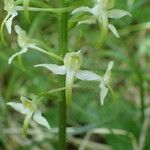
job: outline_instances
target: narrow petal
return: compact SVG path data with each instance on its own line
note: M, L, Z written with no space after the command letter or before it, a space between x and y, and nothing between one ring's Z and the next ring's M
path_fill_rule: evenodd
M66 84L65 82L66 90L66 101L68 105L71 101L72 99L72 91L73 83L75 72L73 71L67 70L66 77Z
M114 26L111 24L109 24L108 27L117 38L119 38L120 37L115 27L116 26Z
M12 20L13 22L14 16L15 18L18 14L19 13L15 12L13 13L12 13L10 17L9 17L5 23L9 34L11 34Z
M10 102L6 104L10 106L13 108L17 111L23 114L26 114L30 111L24 107L23 104L20 103Z
M64 65L60 66L53 64L38 64L40 65L35 65L35 67L44 67L50 70L52 73L58 75L56 74L62 75L66 74L66 67Z
M104 104L104 100L108 92L108 89L103 81L101 82L99 88L100 86L100 102L102 106Z
M12 64L11 63L15 57L20 56L18 55L22 55L22 54L27 52L27 48L22 49L21 51L14 54L9 58L8 63L8 64Z
M131 17L131 14L127 11L119 9L111 9L113 10L109 10L108 13L109 18L111 18L118 19L123 17L127 15Z
M27 114L24 121L23 126L24 133L26 136L27 132L31 118L32 118L33 112L31 112L27 113Z
M35 112L33 116L33 120L39 124L48 128L49 130L50 128L50 126L48 122L42 115L40 110L39 110Z
M113 66L113 65L114 64L112 60L111 62L109 62L106 72L103 78L105 83L108 84L109 80L110 80L111 70Z
M92 81L99 81L103 78L97 74L90 71L84 70L79 70L75 75L75 77L81 80Z
M75 9L74 9L71 14L73 14L83 12L87 12L91 13L92 9L91 11L91 8L87 7L80 7Z
M108 83L109 85L110 80L111 70L113 66L113 61L109 62L106 72L104 75L104 76L101 82L100 83L99 88L100 86L100 101L102 105L104 104L104 100L107 94L109 89L107 87Z

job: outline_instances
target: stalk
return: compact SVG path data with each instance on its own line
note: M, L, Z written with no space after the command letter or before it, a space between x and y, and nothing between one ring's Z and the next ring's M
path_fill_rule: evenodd
M67 146L66 141L66 100L65 91L62 91L62 99L59 103L59 135L58 150L66 150L66 144ZM65 53L66 54L68 50L68 14L67 12L65 13L60 14L59 23L59 46L60 54L64 57ZM66 5L65 0L60 0L60 8L62 8L66 7ZM64 85L65 87L65 77L61 77L60 81L63 87Z

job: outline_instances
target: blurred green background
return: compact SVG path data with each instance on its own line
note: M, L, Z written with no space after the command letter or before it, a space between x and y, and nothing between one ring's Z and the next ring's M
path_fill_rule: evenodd
M144 148L140 150L150 150L150 113L149 109L150 103L150 32L150 0L136 0L131 3L131 0L117 0L115 8L128 10L132 14L132 18L126 17L119 20L110 20L117 28L120 35L120 39L115 38L110 31L103 48L97 51L94 47L99 36L99 29L97 25L80 25L69 31L69 48L75 50L81 49L83 54L83 61L82 68L90 70L103 75L109 61L114 60L114 67L112 71L112 80L111 84L114 94L109 93L106 99L104 106L100 106L99 97L99 89L97 83L75 81L77 88L74 89L73 100L67 111L67 123L68 127L74 127L78 129L68 137L68 150L77 150L87 132L94 128L122 129L134 134L138 143L142 134L144 134ZM17 36L13 29L13 34L9 35L5 28L5 37L7 42L6 46L0 43L0 150L55 150L57 146L57 133L49 133L44 129L33 122L31 124L30 133L27 138L23 135L21 130L24 117L14 110L5 104L10 101L15 101L19 102L20 96L24 96L31 99L36 97L41 93L55 88L59 88L58 78L48 71L43 69L39 69L32 67L36 64L43 63L54 63L54 60L38 52L30 50L20 58L14 60L12 64L8 66L8 58L19 49L16 43ZM30 18L31 22L29 24L21 11L18 17L15 18L13 24L18 24L29 33L30 37L36 38L46 47L58 50L58 22L54 15L47 13L30 13ZM113 132L111 135L97 134L92 135L90 139L92 143L87 149L92 150L131 150L133 149L130 137L115 135ZM57 128L58 124L58 106L57 101L58 93L52 94L46 96L43 102L40 106L44 116L47 118L52 128ZM0 23L7 14L3 9L3 2L0 0ZM141 120L141 99L144 99L145 119ZM52 7L58 7L58 1L50 1L42 0Z

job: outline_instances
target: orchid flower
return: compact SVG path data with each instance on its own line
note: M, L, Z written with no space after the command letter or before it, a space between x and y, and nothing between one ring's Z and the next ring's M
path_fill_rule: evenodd
M1 32L2 32L4 24L5 24L9 34L11 34L12 22L14 18L18 15L18 12L17 11L21 10L21 7L17 6L14 0L4 0L4 10L8 11L7 12L7 14L2 24L1 28Z
M92 72L85 70L80 70L80 67L82 63L82 56L80 51L76 52L67 53L64 58L64 65L60 66L53 64L43 64L35 65L35 67L45 67L51 71L53 73L57 75L66 75L66 99L67 103L71 103L70 102L72 98L72 90L74 77L78 78L76 79L92 81L95 80L100 81L101 79L102 78L98 75Z
M91 24L96 23L98 21L99 24L101 29L101 34L99 42L99 46L102 46L106 37L109 28L111 30L114 35L118 38L119 38L119 35L114 25L110 24L108 20L110 18L118 19L123 17L127 15L130 16L132 15L128 12L124 10L118 9L112 9L114 5L115 1L116 0L96 0L94 6L92 8L88 7L81 7L77 8L72 11L72 14L81 13L79 12L84 12L88 13L92 15L88 20L79 21L78 24L84 23Z
M73 81L75 77L78 79L88 81L96 81L100 83L99 87L100 87L101 90L100 91L101 94L100 99L102 105L105 97L106 97L108 90L107 85L106 85L109 81L110 71L113 65L113 62L109 63L108 68L104 76L105 77L102 77L99 75L90 71L84 70L80 70L80 67L82 63L82 56L80 51L77 52L75 52L67 53L64 58L64 65L58 66L60 65L52 64L43 64L35 65L35 67L44 67L50 70L53 74L60 75L66 75L66 89L65 87L66 93L66 99L67 103L71 103L70 102L72 98L72 93Z
M32 117L33 115L33 120L37 123L41 125L46 127L46 128L50 129L50 127L48 121L41 115L41 111L37 108L37 104L36 101L32 101L27 99L28 98L22 97L19 99L23 102L22 103L10 102L6 104L8 105L14 108L14 109L22 114L26 115L23 126L24 132L26 135L28 127Z
M36 50L51 56L52 57L56 58L56 59L60 60L62 58L60 58L55 54L51 52L49 52L37 46L35 42L34 44L30 38L29 39L25 31L21 29L21 27L17 25L15 26L15 30L18 35L18 44L20 48L21 46L21 51L18 52L12 55L9 59L8 64L12 64L10 63L12 62L14 58L27 52L29 48Z

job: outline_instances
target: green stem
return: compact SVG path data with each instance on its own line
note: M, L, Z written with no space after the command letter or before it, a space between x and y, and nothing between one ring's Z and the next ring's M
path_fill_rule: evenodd
M59 103L59 138L58 149L61 150L66 150L66 100L65 91L62 91L62 99ZM64 56L68 50L68 13L62 13L61 15L60 13L59 24L59 47L60 53L64 58ZM65 0L60 0L60 8L65 7L66 7L66 5ZM65 86L65 77L61 77L61 82L62 86Z
M143 78L141 74L137 75L139 76L139 84L140 92L141 106L141 119L142 123L143 123L145 116L145 111L144 98L144 83Z
M74 9L75 9L73 6L72 7L60 8L44 8L32 7L28 7L28 11L41 12L45 12L58 13L58 14L61 13L59 14L63 13L70 12ZM22 11L25 9L21 6L16 6L17 11Z

